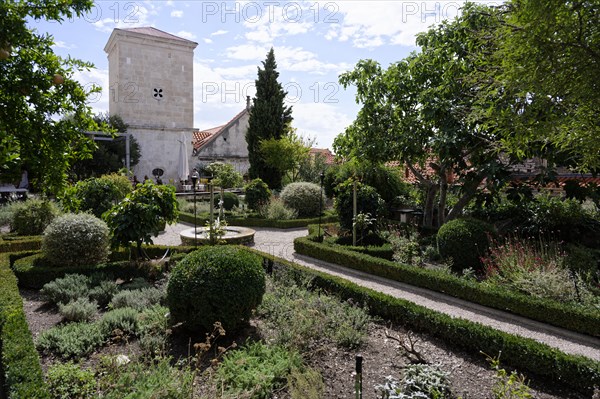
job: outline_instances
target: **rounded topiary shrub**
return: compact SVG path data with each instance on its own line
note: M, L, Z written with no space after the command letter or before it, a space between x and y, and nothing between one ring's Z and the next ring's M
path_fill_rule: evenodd
M249 320L252 310L260 304L265 290L265 275L260 257L239 248L228 246L215 246L190 253L173 268L167 287L167 302L173 323L182 322L189 331L212 331L214 322L220 321L227 331L235 330Z
M224 192L223 195L223 206L225 210L229 211L233 209L233 207L238 207L239 205L239 200L237 195L233 193L229 192ZM214 203L215 207L218 207L219 202L221 198L220 194L217 194L214 199Z
M38 235L42 234L48 225L56 218L59 213L59 209L54 202L48 200L28 199L28 200L15 206L10 221L10 230L22 236Z
M371 218L377 219L384 215L385 211L385 203L373 187L361 183L357 183L357 213L369 214ZM353 182L349 180L337 186L337 195L335 201L335 208L340 220L340 226L345 229L351 230L353 223ZM374 223L364 234L375 229Z
M245 201L249 209L258 210L260 206L268 203L271 196L271 192L267 184L259 178L257 178L248 183L244 188L245 194Z
M452 220L442 225L437 234L437 242L439 253L443 258L452 260L452 269L459 273L468 268L472 268L477 272L481 271L482 264L480 258L484 256L489 247L490 239L494 237L495 233L493 225L477 219L467 218Z
M319 185L312 183L302 182L288 184L281 193L281 198L286 206L294 210L298 213L298 217L309 217L318 216L323 199L321 197L321 190Z
M52 265L61 266L81 266L94 265L106 261L109 253L109 230L105 222L90 214L66 214L57 218L46 228L42 242L42 250L46 260Z

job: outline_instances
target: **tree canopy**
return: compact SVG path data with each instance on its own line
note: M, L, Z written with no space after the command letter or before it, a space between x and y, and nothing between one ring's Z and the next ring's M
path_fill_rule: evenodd
M478 91L466 78L475 68L470 59L471 49L489 46L486 42L470 35L472 31L484 28L489 21L471 18L472 13L480 8L475 7L466 10L462 17L418 35L417 43L422 49L384 69L374 60L359 61L354 70L341 75L340 81L344 87L355 85L357 89L356 101L363 104L356 119L343 135L337 137L334 143L337 153L373 163L392 161L400 161L408 167L426 191L424 225L440 224L459 215L464 207L479 190L482 182L493 184L504 175L508 159L500 160L495 144L498 138L468 117L473 106L473 95ZM446 216L446 201L450 180L460 188L458 200ZM434 220L436 197L438 221ZM427 169L433 170L432 176L423 172Z
M275 139L279 140L286 133L286 128L292 121L292 107L283 105L286 94L282 86L277 80L279 76L273 48L272 47L263 63L263 68L258 67L258 77L256 81L256 96L253 100L253 106L250 112L249 125L246 137L248 147L250 167L249 172L250 179L260 178L272 188L277 189L281 187L282 172L273 166L269 166L261 152L260 146L261 140Z
M27 19L44 19L60 22L73 16L80 16L92 7L93 0L73 0L68 2L60 0L35 0L23 1L9 0L0 2L0 163L3 174L20 167L28 169L34 185L48 192L58 192L67 179L67 171L74 160L88 156L94 148L94 143L82 133L87 130L97 130L90 109L86 104L89 92L73 78L76 71L93 68L92 64L72 58L64 59L53 53L52 46L54 42L52 36L38 32L27 26Z
M417 44L422 49L384 69L374 60L361 60L354 69L339 76L343 86L356 85L356 100L362 107L352 125L334 141L337 154L371 162L401 161L427 190L424 224L433 224L434 207L437 200L438 224L458 216L466 204L482 189L495 191L506 182L509 165L532 156L545 157L551 165L560 164L592 171L600 166L599 114L600 104L598 56L600 52L600 29L598 7L591 2L569 1L557 4L536 0L513 0L496 7L466 3L459 17L417 35ZM445 202L450 178L460 190L458 200L446 215ZM424 169L433 170L433 175L423 174Z
M279 139L273 138L265 139L260 142L260 151L267 165L274 168L284 176L288 177L288 181L294 182L298 180L301 165L307 162L308 158L310 157L309 152L315 140L313 139L306 139L299 135L295 128L288 127L285 134Z

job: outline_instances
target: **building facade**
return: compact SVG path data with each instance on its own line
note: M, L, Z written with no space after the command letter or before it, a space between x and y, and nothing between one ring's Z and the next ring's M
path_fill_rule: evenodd
M171 181L178 182L177 169L180 162L179 151L182 138L187 143L192 142L194 117L193 82L193 56L197 43L170 34L151 27L141 27L126 29L114 29L104 49L108 56L109 64L109 114L118 115L129 125L128 131L139 142L142 157L133 172L140 178L146 175L151 177L153 171L159 169L163 172L162 179L165 183ZM191 150L187 155L191 164Z

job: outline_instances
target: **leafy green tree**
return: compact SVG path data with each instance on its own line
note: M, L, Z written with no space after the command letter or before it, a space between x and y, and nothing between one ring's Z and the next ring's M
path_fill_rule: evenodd
M80 179L117 172L125 167L124 163L126 156L126 142L124 137L115 137L113 141L106 140L96 141L97 147L93 153L92 158L80 160L75 163L71 169L71 173L75 178ZM118 133L127 133L128 126L119 115L108 115L108 113L94 115L94 120L99 126L103 126ZM130 165L132 168L138 163L141 156L140 146L134 136L130 136Z
M291 182L297 181L299 174L301 164L305 162L309 157L309 151L315 140L313 139L305 139L296 133L296 129L292 128L288 128L284 136L278 139L274 138L265 139L260 142L260 152L264 159L267 165L276 169L283 176L287 176Z
M286 127L292 123L292 107L284 105L284 99L287 94L277 80L279 76L273 48L272 47L263 63L263 69L258 68L258 77L256 81L256 96L253 100L253 106L250 112L249 125L246 135L248 147L250 167L249 172L250 179L261 178L270 188L277 189L281 187L282 173L277 168L268 165L260 149L261 141L271 139L279 140L285 135Z
M152 236L156 237L163 228L164 224L176 222L179 214L177 201L174 186L166 185L155 185L150 180L143 184L139 184L125 199L105 213L103 217L112 233L111 243L114 248L130 246L132 242L136 244L138 257L143 257L142 243L152 244Z
M300 161L298 168L298 181L314 182L312 183L320 184L320 179L321 173L325 173L329 168L330 165L327 164L327 159L325 155L320 153L315 153L317 154L310 155Z
M486 20L493 29L474 30L471 34L495 45L477 53L474 59L478 67L471 73L472 85L477 85L480 89L476 96L477 107L472 108L471 116L481 121L488 129L513 132L512 136L506 138L500 143L503 150L522 157L531 155L532 151L542 152L543 157L552 159L557 153L571 165L583 170L593 170L600 167L600 142L597 138L600 134L600 59L600 13L596 1L576 1L550 2L542 0L510 0L496 8L480 9L471 18Z
M243 178L241 174L234 169L233 165L220 162L213 162L204 168L206 172L211 174L214 178L213 183L217 186L223 189L233 188L241 186L243 182Z
M484 182L489 185L488 189L496 190L508 175L506 167L513 159L498 157L497 143L502 137L482 128L478 121L468 118L478 88L469 84L468 73L478 67L471 62L471 52L486 50L489 45L483 37L470 35L472 30L485 28L490 20L471 18L472 9L467 8L461 17L452 22L446 22L418 36L417 43L422 49L420 53L414 53L385 70L374 60L361 60L354 70L341 75L340 81L344 87L355 84L357 91L356 100L363 105L352 125L334 143L336 153L360 160L373 162L402 161L416 177L426 193L423 224L427 226L440 225L460 215L463 209L481 188ZM447 212L446 206L451 176L460 190L458 201ZM434 172L432 176L421 172L428 167Z
M93 68L92 64L73 58L64 59L54 54L52 47L54 43L53 37L28 27L27 20L47 20L61 22L66 18L82 15L92 7L93 0L74 0L70 1L54 0L43 1L39 0L21 1L9 0L0 2L0 144L0 163L3 172L22 166L27 168L33 184L46 192L57 193L66 181L69 168L75 160L89 156L94 148L94 144L83 132L97 129L90 110L86 103L90 93L99 91L98 86L89 91L73 79L76 72Z

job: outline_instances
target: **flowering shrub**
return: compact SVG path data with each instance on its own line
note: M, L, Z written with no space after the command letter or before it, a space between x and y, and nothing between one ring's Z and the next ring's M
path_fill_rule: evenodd
M317 184L304 182L289 183L281 193L281 198L287 207L293 209L297 212L299 217L309 217L318 216L323 201L320 187Z
M509 238L503 243L495 243L490 250L489 255L482 258L485 273L484 277L487 284L503 285L529 295L561 301L574 301L593 304L600 301L587 288L584 282L579 275L569 270L565 265L567 257L557 243L548 243L542 240L536 243Z

